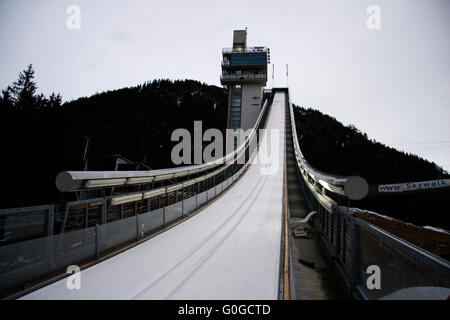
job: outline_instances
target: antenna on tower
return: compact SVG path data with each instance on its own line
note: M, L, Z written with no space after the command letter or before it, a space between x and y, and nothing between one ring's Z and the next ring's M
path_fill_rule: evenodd
M287 87L289 87L288 74L288 65L286 62L286 73Z
M272 64L272 68L273 66L272 71L272 89L274 86L274 72L275 64Z

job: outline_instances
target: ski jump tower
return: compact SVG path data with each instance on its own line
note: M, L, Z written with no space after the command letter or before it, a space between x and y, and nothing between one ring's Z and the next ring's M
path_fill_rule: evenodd
M247 47L247 30L235 30L233 38L233 48L224 48L222 51L223 55L222 66L221 83L228 91L228 110L227 127L231 129L236 129L241 128L245 130L249 129L253 127L260 113L263 89L267 81L267 64L270 63L270 50L266 47Z

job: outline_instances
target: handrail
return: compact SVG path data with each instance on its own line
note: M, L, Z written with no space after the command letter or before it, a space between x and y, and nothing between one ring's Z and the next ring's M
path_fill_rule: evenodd
M341 196L346 196L343 188L349 177L331 174L325 172L317 169L307 162L301 151L298 140L294 115L293 111L293 107L289 100L293 141L296 158L302 173L305 179L309 176L314 181L332 193ZM371 188L375 190L379 194L383 194L403 192L420 192L429 189L441 189L450 187L450 179L442 179L409 182L390 184L370 184ZM416 185L419 187L414 187Z
M159 195L172 192L177 191L186 187L213 177L217 175L234 164L238 160L234 160L233 162L226 165L220 168L205 175L195 178L176 184L148 191L137 192L118 195L111 198L111 205L123 204L125 203L134 202L138 200L145 199ZM243 155L246 149L243 149L236 158L237 159Z
M360 275L366 271L359 268L366 258L360 255L360 246L365 245L367 251L368 241L360 236L360 232L367 232L373 235L377 241L381 241L387 246L383 246L385 254L391 250L397 250L399 255L406 257L428 272L432 273L439 277L440 284L444 283L448 286L450 279L449 275L450 263L426 250L415 245L370 223L355 216L353 208L339 205L336 201L328 196L325 189L333 194L346 197L343 187L347 181L349 177L339 176L326 173L316 169L308 163L301 152L298 142L292 105L288 96L291 119L292 136L299 172L302 177L306 199L311 209L317 210L318 216L316 221L318 230L321 234L321 238L326 242L326 247L336 263L340 266L338 269L347 284L356 295L363 299L375 299L377 295L367 291ZM406 281L397 284L397 290L409 287L415 283ZM380 260L376 263L382 264L384 260ZM403 266L402 262L398 262L399 267ZM387 290L384 294L391 292ZM312 197L308 197L308 192Z
M269 52L268 47L258 46L256 47L250 47L240 48L242 47L234 48L223 48L222 51L223 54L236 53L260 53Z
M222 74L220 77L221 80L256 80L267 79L267 75L265 74Z
M149 183L187 176L214 168L225 163L229 163L236 155L240 156L248 143L254 138L261 121L263 115L267 107L268 100L266 100L257 119L254 126L242 144L237 149L221 158L207 162L207 163L182 167L143 171L63 171L58 174L55 181L58 189L62 192L67 192L93 189L97 188Z
M291 123L293 141L295 154L300 170L306 179L309 180L307 177L309 177L315 182L324 188L333 193L341 196L345 196L344 186L347 181L349 177L330 174L319 170L315 168L307 162L301 151L298 141L295 120L293 111L293 107L290 101L289 92L288 94Z

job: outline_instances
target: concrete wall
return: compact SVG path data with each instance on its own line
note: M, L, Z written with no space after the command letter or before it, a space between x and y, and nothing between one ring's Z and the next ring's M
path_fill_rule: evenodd
M261 108L262 90L262 86L257 84L244 84L242 88L242 93L241 116L241 128L245 130L253 127L259 115Z

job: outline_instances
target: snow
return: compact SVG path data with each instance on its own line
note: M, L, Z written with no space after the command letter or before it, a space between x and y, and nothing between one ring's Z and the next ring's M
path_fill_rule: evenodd
M283 206L284 127L285 117L285 93L276 93L266 129L280 129L278 140L279 153L270 151L270 161L279 165L276 174L266 175L261 174L262 165L258 163L251 165L248 171L234 186L201 212L182 223L141 244L111 258L81 271L81 289L67 289L66 284L67 279L63 279L22 297L22 299L267 299L277 299L278 287ZM266 143L266 134L261 142Z
M389 294L385 296L380 298L380 300L447 300L450 295L450 288L440 287L407 287L409 288L404 288Z
M426 229L442 233L449 234L450 234L449 232L443 229L434 227L432 226L423 226L424 229Z
M365 213L378 216L388 220L395 220L400 221L391 217L379 214L378 213L367 210L360 209L356 208L351 208L349 209L353 212L358 212Z
M389 220L394 221L398 221L407 225L413 226L415 227L422 228L430 230L437 232L448 234L450 234L449 232L443 229L434 227L432 226L425 226L421 227L414 224L405 222L401 220L397 219L387 216L379 214L378 213L367 210L364 210L356 208L351 208L350 210L353 212L358 212L365 213L378 216L379 217Z

